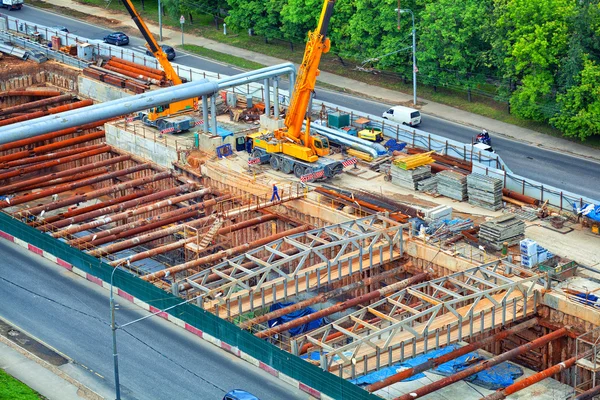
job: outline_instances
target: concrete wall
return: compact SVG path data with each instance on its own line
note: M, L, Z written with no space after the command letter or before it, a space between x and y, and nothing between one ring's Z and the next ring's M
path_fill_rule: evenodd
M107 143L128 152L167 168L172 168L172 163L178 161L178 155L176 149L165 146L163 143L156 142L151 138L144 138L133 133L124 130L111 124L105 124L106 140Z
M99 81L94 80L84 76L79 76L78 78L79 92L82 96L90 98L97 102L106 102L120 99L128 97L131 95L122 89L107 84Z

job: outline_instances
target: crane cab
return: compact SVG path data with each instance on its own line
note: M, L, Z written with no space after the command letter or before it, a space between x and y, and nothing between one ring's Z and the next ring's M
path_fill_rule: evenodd
M313 135L313 145L316 155L320 157L329 155L330 149L328 138L325 137L320 135Z

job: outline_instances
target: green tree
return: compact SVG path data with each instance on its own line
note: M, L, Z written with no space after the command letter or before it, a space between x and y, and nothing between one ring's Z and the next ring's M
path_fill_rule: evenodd
M282 35L280 30L281 26L281 19L279 11L283 2L282 0L227 0L229 8L229 14L225 22L234 29L245 30L251 29L258 35L263 36L267 39L280 38Z
M484 75L490 73L491 45L486 39L486 35L492 28L492 18L493 0L466 0L459 2L452 0L439 0L432 2L428 2L420 15L419 28L419 69L433 81L438 81L442 84L447 83L457 83L462 85L473 86L484 80Z
M320 0L287 0L283 6L281 11L282 25L282 31L285 38L294 42L304 42L309 31L315 30L320 14L323 2Z
M551 119L551 123L560 130L564 132L565 136L577 137L583 141L590 136L600 136L600 66L596 63L590 60L586 60L583 68L577 79L578 85L571 87L565 94L559 95L557 99L560 106L560 112Z
M517 115L525 118L542 121L551 117L555 111L555 79L561 59L566 52L569 41L570 24L576 12L575 1L569 0L497 0L502 13L497 22L499 30L507 33L503 42L505 54L504 65L508 77L516 79L519 83L510 100L513 112Z

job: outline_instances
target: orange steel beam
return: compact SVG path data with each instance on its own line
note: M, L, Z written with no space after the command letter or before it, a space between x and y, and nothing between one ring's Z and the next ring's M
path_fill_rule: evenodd
M83 231L99 227L108 224L113 223L133 217L143 213L150 212L196 198L204 196L211 193L211 188L206 188L200 190L174 197L175 198L169 198L141 207L132 209L110 216L103 217L87 223L76 226L69 227L53 234L52 237L61 237L74 234Z
M276 334L284 332L300 325L306 324L317 319L325 317L362 304L367 303L385 296L393 292L401 290L419 282L428 279L429 273L420 273L411 277L374 291L350 299L325 308L316 312L273 327L256 333L255 336L262 339L267 338Z
M498 391L481 399L482 400L499 400L504 399L508 396L539 382L573 366L577 360L586 356L590 353L584 353L576 357L572 357L562 362L544 370L518 381L502 390L498 390Z
M121 64L130 66L158 75L165 77L166 75L164 71L163 70L150 67L142 65L126 60L113 56L109 61L108 63L110 64L114 62Z
M54 229L52 224L78 216L109 206L136 199L153 193L153 189L145 189L143 190L138 190L128 195L114 198L88 206L67 211L67 212L58 214L53 216L45 217L42 222L44 225L37 226L37 229L43 231L53 230ZM39 223L29 224L31 225L38 225Z
M109 263L114 266L118 265L122 262L126 261L133 262L161 254L183 247L188 243L192 243L198 239L195 236L190 238L182 239L176 242L158 247L130 256L126 259L117 260ZM272 214L261 216L245 221L222 228L217 231L216 235L221 235L233 232L263 223L272 220L277 219L277 215Z
M141 178L135 179L119 184L103 188L82 194L75 195L61 200L30 208L25 210L19 211L13 214L18 217L24 217L30 215L37 215L43 211L46 212L74 204L85 202L91 199L133 188L140 187L147 184L172 177L172 172L168 171L164 171L159 173Z
M30 150L26 150L2 156L0 156L0 165L7 162L17 160L29 156L50 152L54 150L72 146L78 144L87 142L92 140L104 138L106 132L102 131L98 131L57 142L46 145L36 147Z
M143 69L139 68L136 66L132 66L124 64L111 60L107 65L117 69L126 71L138 74L139 76L143 76L160 81L164 79L164 75L158 74L153 73Z
M248 243L225 250L182 264L142 276L141 278L147 281L154 281L163 277L187 270L204 264L213 263L227 257L244 252L248 251L254 248L265 245L275 240L291 235L304 232L310 229L310 225L304 225L273 235L271 235L253 242Z
M0 93L0 97L8 97L13 96L15 97L20 96L43 97L52 97L61 95L61 91L35 91L23 90L21 91L8 91Z
M50 105L61 102L70 101L73 99L73 96L69 94L57 96L35 101L22 104L10 107L0 109L0 116L8 115L12 113Z
M166 236L182 229L180 226L175 226L170 228L150 233L104 247L100 249L93 250L88 254L95 256L110 254L144 243ZM231 198L231 195L226 195L217 198L208 200L201 203L196 204L197 208L192 211L198 211L217 204L219 202ZM210 217L197 220L192 222L198 224L212 219ZM193 224L191 223L187 225Z
M92 129L104 124L106 122L111 121L107 119L84 125L77 127L62 130L46 134L35 136L31 138L23 139L0 145L0 151L3 151L30 145L36 143L42 142L47 140L89 129Z
M100 147L92 150L80 152L76 154L66 157L52 160L21 168L16 169L2 173L0 173L0 180L21 176L39 170L56 166L70 162L86 158L105 153L110 151L111 147L107 145L103 145ZM0 188L1 191L6 188Z
M415 366L401 371L381 381L372 384L364 388L369 392L373 392L409 378L414 375L436 367L442 364L452 360L493 343L504 339L511 335L532 327L536 326L538 322L536 318L534 318L525 322L491 336L486 337L482 340L468 344L439 357L433 358Z
M35 178L28 179L10 184L0 188L0 195L13 192L20 191L19 189L25 188L29 186L34 186L39 183L43 183L64 177L70 177L80 173L94 169L108 166L129 160L132 156L118 156L120 157L115 157L93 163L83 165L79 167L72 168L46 175L39 176ZM58 184L58 182L54 182L53 184ZM109 151L106 150L102 152Z
M9 200L4 200L0 201L0 208L18 205L49 196L82 187L90 185L107 180L110 180L117 177L129 174L150 168L152 164L148 163L133 166L122 170L119 170L106 174L76 182L71 183L40 191L41 192L32 193L15 197Z
M156 200L165 198L197 188L197 184L192 183L190 184L182 185L157 192L150 191L150 193L146 193L142 196L136 196L136 198L128 199L122 198L122 201L117 202L93 209L88 212L67 216L53 225L53 228L61 228L106 215L136 207Z
M324 302L329 299L338 297L350 292L394 276L395 275L404 271L404 267L400 266L391 270L383 272L328 292L319 294L311 298L298 302L286 307L273 311L243 322L237 326L241 329L247 329L253 325L260 324L290 313L307 307L311 305Z
M68 149L36 156L30 157L25 158L4 163L0 165L0 168L11 169L22 166L26 166L31 165L50 160L54 160L59 158L66 157L88 151L100 148L106 146L106 143L93 144L95 145L84 146L73 149Z
M491 358L457 373L417 389L394 399L395 400L412 400L426 395L482 371L490 368L493 366L509 360L528 351L542 347L551 341L567 335L568 330L564 327L556 331L550 333L502 354Z
M80 101L60 106L51 108L45 111L38 111L30 113L16 117L0 120L0 126L10 125L14 123L26 121L44 116L80 108L88 106L93 104L92 100L87 99Z

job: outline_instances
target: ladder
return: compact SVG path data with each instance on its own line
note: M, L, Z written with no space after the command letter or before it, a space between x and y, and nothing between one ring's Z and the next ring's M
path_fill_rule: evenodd
M216 236L217 232L222 226L224 222L224 220L218 217L217 218L209 230L203 237L198 246L197 252L198 251L205 249L210 243L214 238Z

